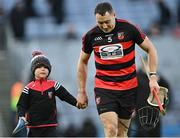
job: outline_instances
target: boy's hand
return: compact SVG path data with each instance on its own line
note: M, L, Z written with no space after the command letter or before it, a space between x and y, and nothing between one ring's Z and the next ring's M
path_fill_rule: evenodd
M77 108L80 109L84 109L89 105L85 104L82 104L77 102L76 105Z
M25 117L23 116L18 118L21 119L25 121L26 122L27 122Z
M19 117L18 123L15 129L14 129L12 134L15 135L16 134L24 128L25 128L28 123L29 122L27 122L25 117Z

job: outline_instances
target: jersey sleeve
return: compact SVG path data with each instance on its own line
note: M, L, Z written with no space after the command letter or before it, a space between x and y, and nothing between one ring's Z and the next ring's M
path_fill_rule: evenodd
M82 49L85 53L90 54L92 53L93 49L91 43L90 37L88 33L86 34L82 37Z
M17 104L17 112L19 117L24 116L25 116L25 114L28 109L28 101L29 93L29 89L26 85L25 87L21 94Z
M76 106L77 101L76 100L74 97L75 96L73 96L58 82L56 82L54 86L55 88L55 95L61 99L61 100L66 102L74 106Z
M133 36L134 42L138 44L139 45L143 42L146 36L139 27L138 27L134 25L132 26Z

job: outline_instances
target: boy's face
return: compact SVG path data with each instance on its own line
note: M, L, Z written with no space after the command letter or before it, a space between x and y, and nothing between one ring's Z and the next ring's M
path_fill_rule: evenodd
M46 79L49 73L49 72L48 68L44 66L39 66L41 67L36 68L34 74L35 74L35 78L38 79Z

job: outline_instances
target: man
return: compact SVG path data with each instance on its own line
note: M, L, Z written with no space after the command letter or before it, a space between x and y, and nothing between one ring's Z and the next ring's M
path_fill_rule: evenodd
M152 92L154 90L159 91L159 86L157 82L156 72L157 66L157 55L156 50L150 40L138 29L135 26L124 20L120 20L115 18L115 13L110 3L104 2L98 4L95 9L94 13L96 18L97 25L85 34L82 40L82 48L79 59L77 72L78 78L78 93L77 98L78 102L83 104L88 103L88 99L86 91L87 67L90 56L93 50L94 51L95 63L96 67L95 86L95 94L97 109L104 128L105 137L126 137L131 118L133 112L135 107L137 88L138 85L136 76L135 55L135 43L137 43L143 50L147 52L150 60L149 64L151 75L149 84Z

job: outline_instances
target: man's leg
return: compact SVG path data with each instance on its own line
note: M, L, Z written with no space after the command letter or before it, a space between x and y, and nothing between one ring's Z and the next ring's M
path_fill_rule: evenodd
M102 124L103 122L104 129L105 137L117 137L118 129L118 115L114 112L106 112L101 114L100 113L100 117Z
M128 130L130 123L131 119L118 119L118 132L117 137L127 137Z

